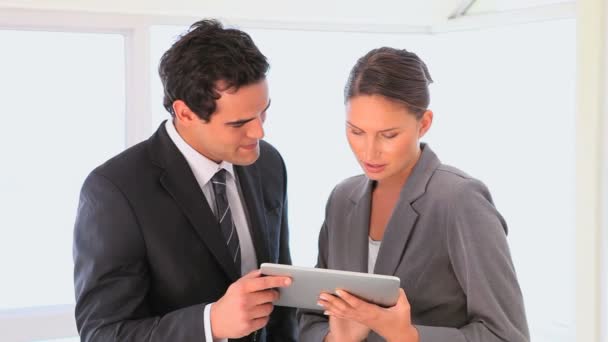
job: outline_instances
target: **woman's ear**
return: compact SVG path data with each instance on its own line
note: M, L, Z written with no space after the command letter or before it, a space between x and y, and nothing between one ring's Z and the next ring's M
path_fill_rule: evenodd
M426 110L423 114L421 118L419 120L420 125L419 126L419 139L423 137L426 134L430 128L432 124L433 118L433 112L430 110Z

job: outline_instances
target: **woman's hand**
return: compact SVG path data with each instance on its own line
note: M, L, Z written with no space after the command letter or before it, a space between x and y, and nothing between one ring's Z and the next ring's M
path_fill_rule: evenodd
M364 325L357 322L339 318L334 316L329 316L329 333L326 338L324 342L357 342L364 341L367 337L369 335L370 329Z
M327 293L322 293L319 302L325 309L325 313L331 317L353 321L357 322L369 328L390 342L419 342L417 329L411 324L410 306L404 291L400 289L399 297L396 305L389 308L383 308L377 305L366 302L342 290L336 290L337 297Z

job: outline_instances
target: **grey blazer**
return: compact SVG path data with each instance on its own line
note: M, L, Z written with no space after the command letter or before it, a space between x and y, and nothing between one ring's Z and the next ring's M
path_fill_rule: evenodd
M373 273L398 276L410 303L412 321L418 330L421 342L517 342L530 341L522 297L506 239L507 225L494 206L488 189L479 181L459 170L442 164L429 147L422 143L422 154L401 192L400 198L387 225ZM367 272L368 242L372 181L362 175L343 180L333 191L327 203L325 221L320 231L317 267L352 271ZM322 341L328 330L328 320L320 312L301 310L298 314L300 329L300 342ZM368 336L368 341L385 341L373 332Z

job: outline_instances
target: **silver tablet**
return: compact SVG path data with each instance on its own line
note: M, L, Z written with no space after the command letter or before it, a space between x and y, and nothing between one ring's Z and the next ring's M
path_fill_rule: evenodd
M288 276L292 278L292 283L288 288L279 288L280 298L273 304L279 306L285 306L317 310L323 310L317 304L320 292L335 293L335 289L343 289L352 294L367 301L386 307L394 306L398 298L400 283L399 277L346 271L312 268L294 266L279 264L263 263L260 268L263 275Z

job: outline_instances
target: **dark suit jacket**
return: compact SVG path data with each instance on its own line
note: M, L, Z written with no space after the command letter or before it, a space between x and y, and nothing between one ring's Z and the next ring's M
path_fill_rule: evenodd
M529 335L522 296L506 240L507 225L494 206L488 189L479 181L455 168L442 164L429 147L423 144L421 156L404 186L385 231L373 273L398 276L411 306L411 318L419 333L421 342L529 342ZM373 182L363 175L346 179L334 189L328 202L325 220L320 233L318 262L317 267L362 272L367 272L370 208ZM301 326L300 341L305 342L321 341L328 331L327 318L317 312L303 310L299 313ZM378 334L372 333L366 341L384 341Z
M168 135L163 124L148 140L132 147L95 169L87 178L82 188L75 227L73 251L75 264L76 322L82 341L205 341L203 318L204 306L219 299L240 275L230 256L217 222L188 164ZM250 223L251 233L258 262L291 263L288 239L286 187L286 173L282 158L270 144L260 141L260 159L250 166L235 166ZM295 341L295 313L290 309L275 307L267 327L242 339L246 341L278 342Z

